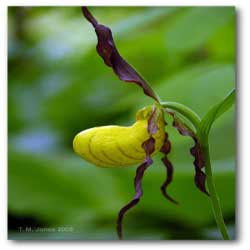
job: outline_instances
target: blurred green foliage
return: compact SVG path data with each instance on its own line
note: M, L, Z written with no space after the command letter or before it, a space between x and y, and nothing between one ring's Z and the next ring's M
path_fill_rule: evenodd
M116 217L119 210L134 194L133 183L136 167L111 169L98 168L84 161L72 152L72 142L74 135L80 131L90 127L113 124L124 125L133 123L136 110L152 102L137 86L122 83L104 63L95 51L96 37L93 28L82 16L80 8L72 7L9 7L8 16L8 80L9 84L8 97L9 148L8 185L9 239L84 239L89 240L100 239L104 240L117 239L115 228ZM108 25L113 31L114 37L120 52L128 61L138 69L164 101L178 101L190 107L203 117L210 107L222 99L235 86L235 9L231 7L163 7L158 8L106 7L96 7L90 9L101 23ZM196 189L193 180L194 174L193 159L189 153L189 149L192 145L192 140L181 136L171 127L171 118L166 117L172 146L170 157L175 167L174 181L169 188L169 193L179 201L180 205L176 206L164 199L159 188L165 177L165 171L160 161L160 156L156 156L154 164L148 169L143 182L144 195L138 206L127 214L124 223L124 239L219 239L220 237L215 225L209 199ZM235 210L235 111L233 107L215 123L210 136L213 170L226 222L230 230L231 237L234 237ZM65 232L20 232L19 226L49 228L66 227ZM72 233L68 227L73 227Z

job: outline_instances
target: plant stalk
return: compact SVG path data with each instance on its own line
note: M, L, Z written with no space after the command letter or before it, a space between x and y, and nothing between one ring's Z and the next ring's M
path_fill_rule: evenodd
M207 177L208 191L209 189L210 198L212 205L214 216L218 227L224 240L230 240L227 230L223 217L222 210L220 204L219 198L216 191L215 184L213 178L211 164L210 159L209 144L207 143L206 142L203 146L204 157L205 163L205 170Z
M198 128L201 120L200 118L193 110L186 106L182 104L175 102L160 102L161 106L165 108L171 109L178 112L190 121L196 130Z

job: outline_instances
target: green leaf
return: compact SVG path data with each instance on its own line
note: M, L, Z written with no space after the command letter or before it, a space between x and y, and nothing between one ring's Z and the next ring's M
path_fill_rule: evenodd
M205 115L200 124L198 135L200 136L201 140L207 138L209 134L211 128L216 119L220 117L223 114L234 104L235 100L235 89L233 89L222 101L210 109L206 115Z

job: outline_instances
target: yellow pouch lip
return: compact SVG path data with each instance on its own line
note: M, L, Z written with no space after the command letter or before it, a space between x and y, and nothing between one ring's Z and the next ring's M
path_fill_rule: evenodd
M125 126L110 125L106 126L96 127L84 130L76 135L73 141L73 145L74 151L84 159L100 167L118 167L131 166L143 162L146 155L142 147L143 142L149 139L150 135L147 128L149 116L152 111L152 106L148 106L139 110L136 115L136 122L132 125L127 127ZM159 151L163 143L165 134L164 127L164 120L161 116L158 121L158 131L152 136L155 140L155 150L153 154Z

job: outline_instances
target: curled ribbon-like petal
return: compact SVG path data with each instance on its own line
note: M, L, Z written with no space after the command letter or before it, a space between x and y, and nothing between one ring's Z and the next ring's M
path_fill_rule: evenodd
M112 68L115 74L123 81L137 84L142 88L145 94L151 97L157 101L159 101L157 96L152 89L142 77L137 73L135 69L124 60L119 53L115 45L112 34L111 30L107 27L101 24L99 24L86 7L82 7L83 14L88 21L92 24L95 29L96 34L98 39L97 47L96 48L98 53L103 59L106 65Z
M143 194L143 192L141 184L144 174L145 171L153 162L152 158L151 160L151 155L154 151L155 147L155 139L151 136L157 132L157 119L155 119L156 113L155 109L154 109L148 121L148 131L150 136L151 137L144 142L143 142L142 146L146 154L146 156L144 162L137 168L136 175L134 181L135 190L135 194L132 200L121 209L118 215L117 224L117 233L119 237L119 239L122 239L122 224L123 218L125 214L129 209L133 207L138 203L140 199Z
M168 159L167 155L170 153L171 149L171 144L168 138L168 134L166 132L165 134L165 138L164 143L160 151L163 153L164 153L164 155L162 159L162 161L165 167L166 167L167 177L165 181L161 187L162 194L170 201L176 204L178 204L179 203L175 201L166 191L167 186L172 182L173 176L173 166L169 159Z
M195 173L195 178L194 178L196 186L198 187L198 189L207 195L209 195L208 191L207 193L205 182L206 182L206 174L201 169L205 166L204 161L204 156L203 154L201 145L192 129L190 128L179 119L178 118L173 112L168 112L173 118L173 125L179 132L182 135L191 137L195 143L195 145L190 149L190 153L194 156L195 160L194 159Z

